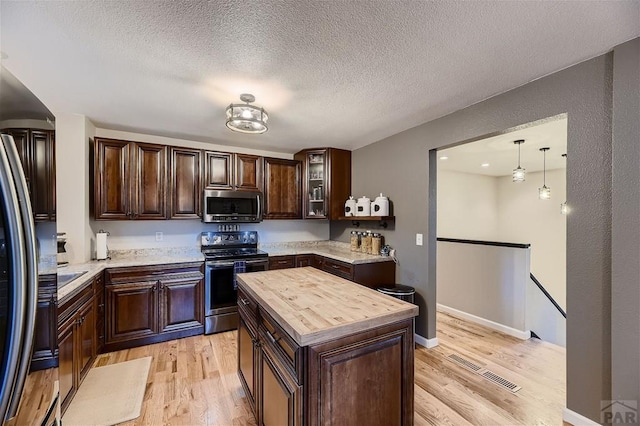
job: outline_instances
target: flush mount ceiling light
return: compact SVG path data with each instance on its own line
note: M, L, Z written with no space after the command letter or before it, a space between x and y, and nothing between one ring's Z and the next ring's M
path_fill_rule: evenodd
M243 133L258 134L265 133L268 129L266 123L268 120L268 115L264 109L250 104L255 101L255 97L250 94L241 94L240 99L246 104L230 104L226 110L226 118L227 116L226 126L231 130Z
M442 156L438 158L441 160L446 160L450 157L446 156Z
M543 200L547 200L551 198L551 190L550 188L546 186L546 151L550 150L549 146L544 148L540 148L540 151L544 152L543 153L543 187L539 188L539 199Z
M569 208L566 201L562 203L561 204L561 214L566 215L569 213ZM566 152L565 154L562 154L562 156L566 161L567 156Z
M518 164L517 168L513 170L512 175L512 181L515 182L520 182L525 181L525 169L520 167L520 145L524 143L526 141L521 139L522 140L517 140L513 142L518 146Z

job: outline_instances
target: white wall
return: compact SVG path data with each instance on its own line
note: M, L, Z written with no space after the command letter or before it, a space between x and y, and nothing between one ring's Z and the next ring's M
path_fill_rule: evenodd
M529 249L446 242L440 241L437 245L437 286L438 304L497 323L522 332L526 332L526 285L529 279Z
M163 220L159 221L91 221L92 233L104 230L109 232L108 241L108 249L113 250L120 250L136 248L175 247L195 247L199 244L198 235L204 231L217 231L217 224L209 224L203 223L198 220ZM257 230L259 234L260 243L291 241L306 241L325 240L329 239L329 221L277 220L268 220L257 224L240 224L240 230ZM156 241L156 232L163 232L163 242Z
M493 177L474 174L461 173L442 170L438 171L437 186L438 205L437 220L438 225L437 232L438 237L450 238L484 240L496 240L498 233L498 188L496 179Z
M531 271L558 303L566 311L566 222L567 216L560 213L560 204L566 200L566 171L562 169L546 171L546 185L551 188L551 200L542 200L538 199L538 188L542 186L543 176L542 172L528 173L524 182L513 183L510 176L498 178L498 216L499 224L497 241L531 243Z
M70 263L81 263L91 259L91 230L89 223L89 140L95 130L93 125L84 115L56 112L56 216L58 232L64 232L68 235L66 247Z
M566 310L566 216L560 213L560 204L566 200L566 173L564 169L547 171L546 183L551 189L553 197L549 200L539 200L538 189L542 184L543 179L542 172L527 173L525 182L513 183L511 176L495 177L446 171L438 171L438 215L437 230L438 237L483 240L531 244L531 271L560 305Z

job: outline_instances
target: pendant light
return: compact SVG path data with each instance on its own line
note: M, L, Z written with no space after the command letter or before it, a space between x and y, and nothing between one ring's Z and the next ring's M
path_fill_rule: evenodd
M551 198L551 190L550 188L546 186L546 151L550 150L549 146L544 148L540 148L540 151L544 152L543 153L543 185L539 190L539 199L543 200L547 200Z
M250 94L241 94L240 99L246 104L230 104L226 110L226 116L227 118L226 125L230 130L243 133L256 134L260 134L265 132L269 129L266 124L268 120L268 115L264 109L250 104L255 101L255 97Z
M525 181L525 169L520 167L520 145L524 143L526 141L521 139L522 140L517 140L513 142L518 146L518 164L517 168L513 170L512 177L512 181L515 182L521 182Z
M561 208L561 214L566 215L569 213L569 208L567 204L567 201L563 202L560 206ZM561 156L564 157L566 161L567 155L566 153Z

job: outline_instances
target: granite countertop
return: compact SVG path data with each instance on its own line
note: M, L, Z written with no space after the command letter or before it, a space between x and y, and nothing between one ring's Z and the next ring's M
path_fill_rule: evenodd
M306 241L304 242L278 243L273 243L261 244L259 248L272 256L296 255L301 254L315 254L347 263L354 264L362 264L369 263L393 261L390 256L373 255L350 251L350 244L336 241Z
M111 258L103 261L92 261L84 263L70 265L58 268L58 274L64 274L87 271L85 273L62 287L58 287L58 300L59 302L66 298L71 296L81 289L95 277L104 270L110 268L157 265L181 263L198 262L204 261L204 257L198 248L190 247L181 247L177 248L147 249L110 251Z
M243 274L238 274L238 283L246 293L257 301L300 346L305 346L324 342L414 317L418 315L418 306L380 293L376 291L311 267L305 267Z

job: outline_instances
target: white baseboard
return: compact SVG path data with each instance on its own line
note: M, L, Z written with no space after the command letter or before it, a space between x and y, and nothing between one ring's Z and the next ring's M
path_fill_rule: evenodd
M585 417L580 414L565 407L563 410L563 421L575 426L599 426L599 423L597 423L588 418Z
M437 337L435 338L427 339L422 336L415 334L414 337L415 343L419 344L419 345L429 349L438 346L439 342Z
M530 331L526 330L526 331L516 329L493 321L446 306L441 304L437 304L437 309L441 311L445 312L482 325L520 339L525 340L529 339L531 335Z

